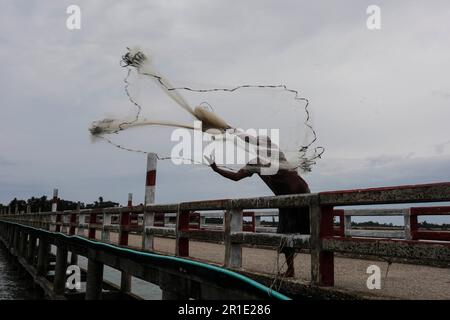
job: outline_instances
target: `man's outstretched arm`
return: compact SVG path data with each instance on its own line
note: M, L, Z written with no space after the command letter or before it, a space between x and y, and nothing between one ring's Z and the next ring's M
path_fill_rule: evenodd
M212 165L211 163L211 168L216 172L223 176L224 177L234 181L238 181L244 178L251 176L251 173L248 171L244 169L240 169L240 170L236 172L224 170L217 167L217 166L214 162Z
M212 156L211 158L205 157L208 161L210 164L211 168L222 176L229 179L234 181L238 181L244 178L248 177L252 175L252 173L247 170L243 169L240 169L240 170L236 172L225 170L218 168L218 167L214 161L214 159Z

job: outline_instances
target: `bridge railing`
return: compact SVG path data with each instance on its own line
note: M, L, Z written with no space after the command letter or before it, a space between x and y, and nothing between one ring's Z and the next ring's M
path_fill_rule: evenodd
M366 209L346 210L342 210L341 222L344 222L344 227L340 234L341 236L350 237L359 237L382 238L411 239L409 224L410 214L409 216L410 208L403 208L401 209ZM398 226L400 227L385 228L387 227L373 228L364 227L358 228L354 228L352 225L352 217L395 217L397 216L402 217L404 221L404 227Z
M425 207L386 211L375 209L369 211L335 209L336 207L347 206L411 203L442 202L450 201L450 183L438 183L432 184L351 190L291 195L250 198L200 201L175 204L106 208L44 213L32 213L13 215L1 215L0 219L13 221L55 231L81 235L111 243L111 232L119 233L118 244L127 246L130 233L142 234L142 250L151 251L155 250L154 237L174 237L176 241L176 256L189 256L189 240L212 240L223 242L225 246L224 266L238 269L242 267L242 245L262 245L277 248L280 244L298 249L309 249L311 253L311 282L315 285L332 286L334 282L334 252L387 257L409 258L423 260L438 260L450 262L450 243L449 232L422 231L418 229L417 216L429 214L449 214L449 207L439 207L442 209L432 209ZM248 232L243 231L243 210L309 207L311 226L311 235L262 233ZM404 215L406 229L397 234L366 233L362 234L351 228L351 217L365 215ZM190 212L224 211L224 226L222 230L203 230L190 226ZM162 213L176 214L175 228L155 226L155 216ZM345 226L334 229L334 216L340 216ZM137 223L132 223L132 216L140 216ZM439 240L440 242L420 241L420 239Z

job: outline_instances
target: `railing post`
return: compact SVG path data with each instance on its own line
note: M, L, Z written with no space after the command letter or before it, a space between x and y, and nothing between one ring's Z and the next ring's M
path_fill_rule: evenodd
M36 249L36 235L30 232L28 245L27 252L27 259L28 263L33 264L34 262L35 253Z
M20 256L21 251L22 237L22 232L20 227L17 227L17 238L15 240L15 252L17 256Z
M122 271L121 274L121 280L120 291L123 293L127 293L131 292L131 275L126 272Z
M79 213L79 205L78 203L77 210L76 212L71 211L73 212L70 213L69 230L69 235L75 235L75 233L77 222L76 220L77 216L77 212Z
M404 224L405 240L410 240L412 239L411 220L411 208L409 208L404 214Z
M143 241L142 245L142 249L146 251L154 251L154 238L152 234L150 234L150 228L154 226L155 214L155 213L151 211L147 211L146 207L144 207L143 228L143 233L142 237Z
M189 223L190 211L185 211L179 210L177 214L176 227L176 256L189 256L189 238L185 235L181 234L185 231L189 231Z
M339 209L335 209L333 215L333 235L337 235L341 237L344 237L345 235L345 223L344 219L345 214L344 210ZM338 231L335 231L334 228L334 221L335 217L339 217L339 224Z
M89 217L88 234L88 238L90 239L94 239L96 238L96 234L97 216L97 212L99 212L95 209L92 209L90 212Z
M37 227L39 228L44 229L46 228L44 220L44 216L39 212L36 214L37 218Z
M53 213L51 216L51 223L50 230L53 231L59 232L60 230L60 226L58 226L58 221L60 217L57 213L58 197L58 189L54 188L56 189L53 189L53 196L52 201L51 212Z
M206 216L202 215L200 217L200 229L203 229L205 227L206 223Z
M46 228L46 229L50 231L54 231L54 224L56 221L56 216L54 214L50 213L51 214L46 214L45 218Z
M28 225L33 226L31 227L35 227L35 214L34 214L30 212L30 213L27 214L28 220Z
M50 245L48 241L45 237L41 236L39 238L38 257L37 270L37 274L41 276L45 276L47 273L49 262Z
M146 184L145 187L145 196L144 205L146 205L153 204L155 199L155 191L156 179L157 159L157 155L154 153L148 153L147 158Z
M413 240L417 240L418 238L417 234L418 228L418 217L417 212L414 208L410 208L409 217L410 235L410 239Z
M250 217L251 219L251 224L249 225L243 225L242 231L250 232L254 232L256 231L255 222L255 212L243 212L243 217L246 218Z
M351 224L351 216L349 215L345 215L345 212L344 214L344 233L345 237L350 237L351 235L351 231L352 227Z
M14 246L14 241L15 227L13 226L9 226L9 241L8 246L11 252L12 250L13 252Z
M256 215L256 212L255 215L255 232L257 228L261 227L261 217L260 215Z
M333 234L333 206L320 206L318 197L311 201L310 206L311 236L310 234L311 256L311 281L313 285L330 286L334 286L334 253L322 250L322 238L334 235Z
M57 218L59 221L59 232L63 233L67 233L66 227L64 225L67 221L67 216L68 215L64 214L64 211L60 211L58 214Z
M35 212L33 216L33 222L34 220L33 226L37 228L40 228L40 218L41 218L39 214Z
M108 211L107 210L103 212L103 218L102 233L101 240L105 242L110 242L110 228L112 224L112 214Z
M55 231L57 232L61 232L62 220L63 215L62 214L61 212L57 212L56 215L56 220Z
M252 221L252 232L256 232L256 219L255 212L252 212L252 217L251 215Z
M49 224L49 230L52 231L56 231L57 218L57 214L52 212L49 217L50 217Z
M27 249L28 235L29 234L24 231L21 232L20 242L20 246L19 251L20 249L20 254L22 257L26 257L27 255Z
M46 215L46 218L47 230L52 231L56 230L55 229L56 217L56 215L52 213L50 213Z
M243 224L243 213L241 209L233 209L225 211L224 224L224 231L225 253L225 266L233 268L242 268L242 249L241 244L236 244L231 242L231 236L232 232L241 232Z
M72 211L70 215L69 230L69 235L75 235L75 233L77 225L77 215L79 214L80 210L80 202L78 202L76 212ZM73 265L77 265L78 263L78 255L76 254L72 251L71 254L70 264Z
M56 189L53 189L53 193L52 204L51 210L52 212L56 212L57 211L58 197L58 189L54 188Z
M122 209L120 210L119 219L119 223L120 221L119 228L119 245L128 245L128 237L130 222L130 214L126 209Z
M78 263L78 255L76 254L72 251L71 253L70 260L70 265L77 265Z
M56 243L57 248L56 261L55 271L54 284L54 293L58 295L63 295L65 290L66 278L67 263L68 253L66 245L62 243Z
M80 210L79 215L78 224L77 235L83 237L85 236L85 229L86 225L85 222L86 216L84 212Z
M119 243L119 245L128 245L129 239L129 230L131 223L131 213L122 209L120 215ZM126 272L122 271L121 274L121 283L120 290L123 294L131 291L131 275ZM132 195L130 192L128 195L128 200L127 207L130 208L132 207Z
M40 213L42 214L41 220L42 228L46 230L50 230L50 225L49 221L50 217L48 214L45 213L45 214Z
M148 153L147 158L146 182L145 187L144 211L143 214L143 222L142 249L148 251L154 251L154 236L149 233L150 228L154 226L155 217L155 213L151 211L147 211L146 206L155 203L155 195L157 160L157 155L154 153Z
M15 226L14 229L13 247L13 251L15 255L18 255L19 248L19 244L20 234L19 227Z
M189 285L188 280L184 278L178 277L172 274L163 272L161 271L159 275L159 286L162 291L162 300L189 300Z
M103 264L95 260L96 252L89 249L88 256L88 263L87 278L85 298L87 300L100 300L102 295L103 275L103 270L104 268Z

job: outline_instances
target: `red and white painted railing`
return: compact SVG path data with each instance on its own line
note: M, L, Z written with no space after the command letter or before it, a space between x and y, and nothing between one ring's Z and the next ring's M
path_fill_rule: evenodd
M259 245L277 247L284 238L286 245L301 249L309 249L311 253L311 282L316 285L332 286L334 282L334 253L337 252L386 257L408 258L429 261L438 259L450 263L450 244L447 232L424 231L417 228L417 216L430 214L439 215L449 214L449 207L412 207L408 213L375 209L369 211L334 209L341 206L353 206L386 204L443 202L450 201L450 183L431 184L338 191L305 194L239 199L210 200L163 205L153 205L58 212L11 215L1 215L0 219L9 220L30 224L52 230L61 230L65 226L72 234L76 228L78 234L94 238L99 230L103 241L111 241L110 232L119 233L119 243L127 246L130 233L143 234L142 250L153 250L153 237L174 237L176 241L176 255L189 257L189 240L211 240L223 242L225 246L224 265L233 268L240 268L242 264L242 245ZM243 231L243 219L245 210L252 212L264 209L284 208L282 207L310 207L311 235L284 235L280 234L247 232ZM410 229L411 239L369 238L361 238L348 227L352 216L369 215L388 216L402 214L407 218L406 229ZM225 211L224 226L222 230L203 230L189 222L193 212L199 213L220 210ZM163 214L176 214L176 228L163 227L155 225L155 217ZM132 225L124 217L136 214L143 216L142 224ZM339 230L334 229L334 216L339 216L344 223L344 230L341 222ZM112 216L120 216L119 225L112 223ZM57 217L68 216L70 221ZM420 239L435 240L440 241L421 241Z
M411 208L409 213L410 223L410 234L412 240L431 240L446 241L450 241L450 231L436 231L422 230L418 228L418 216L441 216L446 215L450 216L450 206L442 206L440 207L415 207Z

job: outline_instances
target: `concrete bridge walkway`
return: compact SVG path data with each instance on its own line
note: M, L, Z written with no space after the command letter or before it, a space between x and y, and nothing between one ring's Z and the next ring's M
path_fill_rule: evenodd
M356 293L366 298L385 299L450 299L450 269L401 263L391 263L386 278L387 262L370 260L336 257L335 262L335 288ZM275 274L277 269L276 264L277 254L275 250L243 247L243 268L247 271L269 274ZM219 264L223 263L225 245L204 242L190 241L190 257ZM310 255L299 253L295 259L296 276L291 281L307 284L310 280ZM368 290L366 283L367 279L371 275L366 273L367 267L371 265L376 265L380 267L382 276L381 289ZM175 240L166 238L155 238L155 249L161 252L175 254ZM130 235L130 245L139 248L142 240L140 236ZM283 264L284 256L280 255L279 266Z

